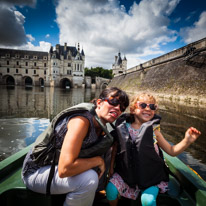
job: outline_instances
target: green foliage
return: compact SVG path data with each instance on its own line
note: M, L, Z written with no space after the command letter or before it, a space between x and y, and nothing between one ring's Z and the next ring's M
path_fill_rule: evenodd
M103 67L99 67L93 68L91 67L90 69L86 67L85 70L85 76L98 77L106 78L108 79L112 79L113 77L111 68L110 70L102 68Z

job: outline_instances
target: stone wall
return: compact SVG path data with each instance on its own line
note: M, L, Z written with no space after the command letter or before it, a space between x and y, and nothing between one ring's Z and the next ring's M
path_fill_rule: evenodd
M206 103L206 48L204 43L199 47L195 47L195 42L191 48L191 45L182 48L185 52L179 55L172 55L172 52L168 55L167 54L162 57L156 58L155 61L151 60L149 66L145 66L148 62L136 67L140 68L135 70L134 68L125 74L114 77L109 85L110 86L116 86L125 90L130 93L136 93L146 91L151 93L155 93L157 96L167 98L173 98L186 101L195 101L199 103ZM174 54L177 54L177 51L174 51ZM168 59L164 56L170 56ZM206 42L204 38L202 42ZM198 45L201 43L198 41Z

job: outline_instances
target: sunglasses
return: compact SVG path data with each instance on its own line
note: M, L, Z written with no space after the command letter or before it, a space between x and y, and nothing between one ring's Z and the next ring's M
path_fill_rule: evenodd
M120 105L120 111L123 112L124 112L126 108L125 107L123 104L124 103L120 103L122 102L118 99L114 98L102 98L102 100L108 102L110 105L115 106Z
M140 108L143 109L145 109L148 105L151 110L156 110L157 109L157 105L155 104L147 104L143 102L139 102L139 100L137 103Z

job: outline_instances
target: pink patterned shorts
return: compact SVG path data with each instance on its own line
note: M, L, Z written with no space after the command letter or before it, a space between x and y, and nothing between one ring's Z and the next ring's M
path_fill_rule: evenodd
M122 196L131 199L136 200L138 196L140 191L141 191L138 187L137 185L136 188L132 188L127 185L118 173L114 173L112 177L109 181L114 184L118 191L121 197ZM166 193L164 192L168 191L168 182L161 181L157 186L159 188L159 192L162 193Z

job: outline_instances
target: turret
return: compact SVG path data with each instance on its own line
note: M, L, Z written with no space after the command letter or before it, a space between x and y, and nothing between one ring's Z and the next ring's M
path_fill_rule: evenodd
M59 55L59 51L60 45L58 44L56 44L56 51Z
M68 51L67 50L67 43L65 43L64 46L64 52Z

